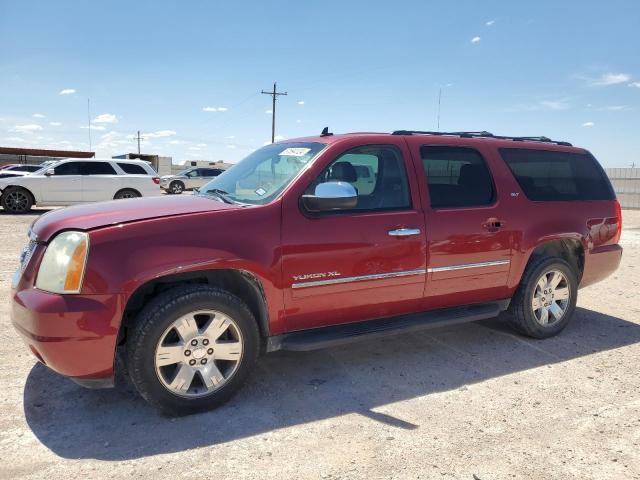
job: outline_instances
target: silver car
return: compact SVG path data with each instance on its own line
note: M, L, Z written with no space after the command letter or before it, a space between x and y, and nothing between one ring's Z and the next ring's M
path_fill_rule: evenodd
M175 175L162 176L160 185L162 189L172 194L179 194L186 190L190 190L201 187L225 171L219 168L205 167L193 167L182 171Z

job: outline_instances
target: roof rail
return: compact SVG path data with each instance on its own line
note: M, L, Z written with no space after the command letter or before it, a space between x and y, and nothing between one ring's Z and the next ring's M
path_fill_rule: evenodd
M457 136L463 138L491 138L504 140L521 141L531 141L547 143L551 143L564 146L572 146L571 143L564 141L556 141L544 136L524 136L520 137L504 136L495 135L486 131L472 131L450 132L425 131L409 130L397 130L392 132L393 135L423 135L446 136Z

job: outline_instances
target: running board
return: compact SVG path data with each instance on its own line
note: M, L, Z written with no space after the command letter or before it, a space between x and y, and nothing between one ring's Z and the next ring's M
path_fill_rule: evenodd
M312 329L288 333L268 338L267 347L267 352L279 350L300 351L306 351L330 347L344 344L359 340L370 339L464 323L496 317L501 312L508 308L510 299L489 303L472 305L399 316Z

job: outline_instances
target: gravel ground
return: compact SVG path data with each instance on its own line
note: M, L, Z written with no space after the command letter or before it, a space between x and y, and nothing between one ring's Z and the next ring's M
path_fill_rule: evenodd
M640 479L640 306L640 211L625 211L622 242L625 248L621 269L606 282L581 290L575 321L559 337L538 342L513 334L499 319L307 353L275 353L264 358L248 385L230 404L211 413L170 420L155 413L129 388L98 391L85 390L36 363L11 326L8 314L10 280L29 225L36 215L10 216L0 213L3 244L0 254L0 381L0 478L122 478L126 477L225 478L369 478L549 479L553 478Z

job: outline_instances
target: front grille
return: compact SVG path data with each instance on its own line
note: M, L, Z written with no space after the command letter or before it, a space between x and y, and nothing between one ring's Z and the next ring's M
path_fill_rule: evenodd
M20 269L22 273L27 267L36 248L37 244L37 240L35 236L30 235L30 240L28 243L23 249L20 255Z

